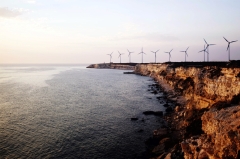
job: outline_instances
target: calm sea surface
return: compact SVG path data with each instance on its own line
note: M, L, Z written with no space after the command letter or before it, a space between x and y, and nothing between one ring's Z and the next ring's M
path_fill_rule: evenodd
M160 126L159 117L149 116L144 116L142 112L148 110L160 111L165 109L159 103L153 94L147 91L148 85L154 82L148 77L139 76L130 74L123 74L123 70L95 69L86 69L85 66L36 66L0 66L0 158L7 158L11 159L20 158L76 158L87 159L100 158L104 159L137 158L142 158L145 148L144 141L152 135L152 131ZM131 121L131 117L138 117L140 120L135 121ZM139 132L142 128L143 132ZM144 118L144 123L141 119Z

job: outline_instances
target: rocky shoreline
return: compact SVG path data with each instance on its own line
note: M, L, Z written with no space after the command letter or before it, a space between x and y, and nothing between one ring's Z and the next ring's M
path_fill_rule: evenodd
M219 67L215 64L211 65L201 66L178 66L171 64L140 64L136 66L135 73L138 74L152 77L156 82L161 91L165 92L167 101L175 102L163 117L166 124L153 132L153 135L146 143L148 150L148 158L168 159L171 158L208 159L227 158L240 158L240 75L240 61L235 61L232 65L232 63Z
M164 105L166 108L165 112L154 112L150 110L142 113L145 115L156 115L162 117L164 120L160 128L153 131L153 135L145 142L147 149L146 157L153 159L210 159L236 159L240 158L240 61L231 61L229 62L171 62L159 64L139 64L130 67L116 64L111 66L101 65L91 65L87 68L101 68L124 69L128 68L133 69L135 74L152 77L155 81L155 84L150 85L148 91L156 95L160 92L164 92L164 97L156 96L159 101L163 98L167 101ZM131 118L133 121L139 119Z

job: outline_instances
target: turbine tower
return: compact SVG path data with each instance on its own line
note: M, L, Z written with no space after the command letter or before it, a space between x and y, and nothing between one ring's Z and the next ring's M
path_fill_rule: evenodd
M185 52L185 63L186 61L186 56L188 56L187 51L188 50L189 46L186 50L186 51L179 51L181 52Z
M202 52L204 53L204 63L205 61L205 52L207 52L204 44L204 49L200 51L199 52L199 53Z
M155 51L156 52L152 51L151 52L155 54L155 64L156 62L156 54L159 50Z
M209 61L209 48L208 47L212 45L217 45L215 44L208 44L205 39L204 40L206 44L206 48L207 52L206 50L207 54L207 61Z
M110 56L110 64L111 62L112 56L113 52L110 54L106 54Z
M120 64L121 62L121 55L125 54L124 53L120 53L118 50L119 56L118 58L120 58Z
M234 42L237 42L238 40L233 41L229 42L224 36L223 38L228 42L228 46L226 51L228 51L229 60L230 62L230 44Z
M169 63L170 61L171 53L173 49L169 52L164 52L167 53L169 54Z
M135 53L134 52L130 52L127 48L127 50L129 53L128 57L129 55L129 63L131 63L131 53Z
M143 47L142 50L139 54L142 54L142 64L143 62L143 54L147 54L143 52Z

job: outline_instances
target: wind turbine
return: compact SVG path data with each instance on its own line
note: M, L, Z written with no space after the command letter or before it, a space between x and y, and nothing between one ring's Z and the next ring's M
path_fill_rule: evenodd
M201 53L199 52L204 52L204 63L205 61L205 52L209 53L206 51L205 45L204 44L204 49L198 52Z
M113 52L110 54L106 54L110 56L110 64L111 62L112 56Z
M208 47L212 45L217 45L215 44L208 44L204 38L204 40L207 46L206 47L208 56L207 54L207 61L209 61L209 51Z
M169 54L169 63L170 61L171 54L169 53L171 53L173 49L169 52L164 52Z
M128 57L129 55L129 63L131 63L131 53L135 53L134 52L130 52L127 48L127 50L129 53Z
M139 54L142 54L142 64L143 62L143 54L147 54L143 52L143 47L142 50Z
M187 51L188 50L189 46L186 50L186 51L179 51L181 52L185 52L185 63L186 61L186 56L188 56Z
M155 64L156 62L156 54L159 50L155 51L156 52L152 51L151 52L155 54Z
M233 41L229 42L225 37L223 37L228 43L228 47L227 48L229 55L229 62L230 60L230 44L234 42L237 42L238 40Z
M124 53L120 53L118 50L119 56L118 58L120 58L120 64L121 62L121 55L125 54Z

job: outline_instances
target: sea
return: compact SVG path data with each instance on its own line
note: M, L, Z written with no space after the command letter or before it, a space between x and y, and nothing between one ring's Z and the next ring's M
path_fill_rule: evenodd
M59 159L63 158L70 159L124 159L145 158L146 150L145 141L152 136L154 130L160 127L161 123L161 117L148 115L148 116L143 115L143 112L148 110L157 111L165 111L164 107L158 102L155 95L148 90L150 85L155 82L149 77L132 74L123 74L124 70L108 69L87 69L85 65L0 65L0 158L17 159L39 159L46 158ZM138 118L138 120L131 120L131 118Z

